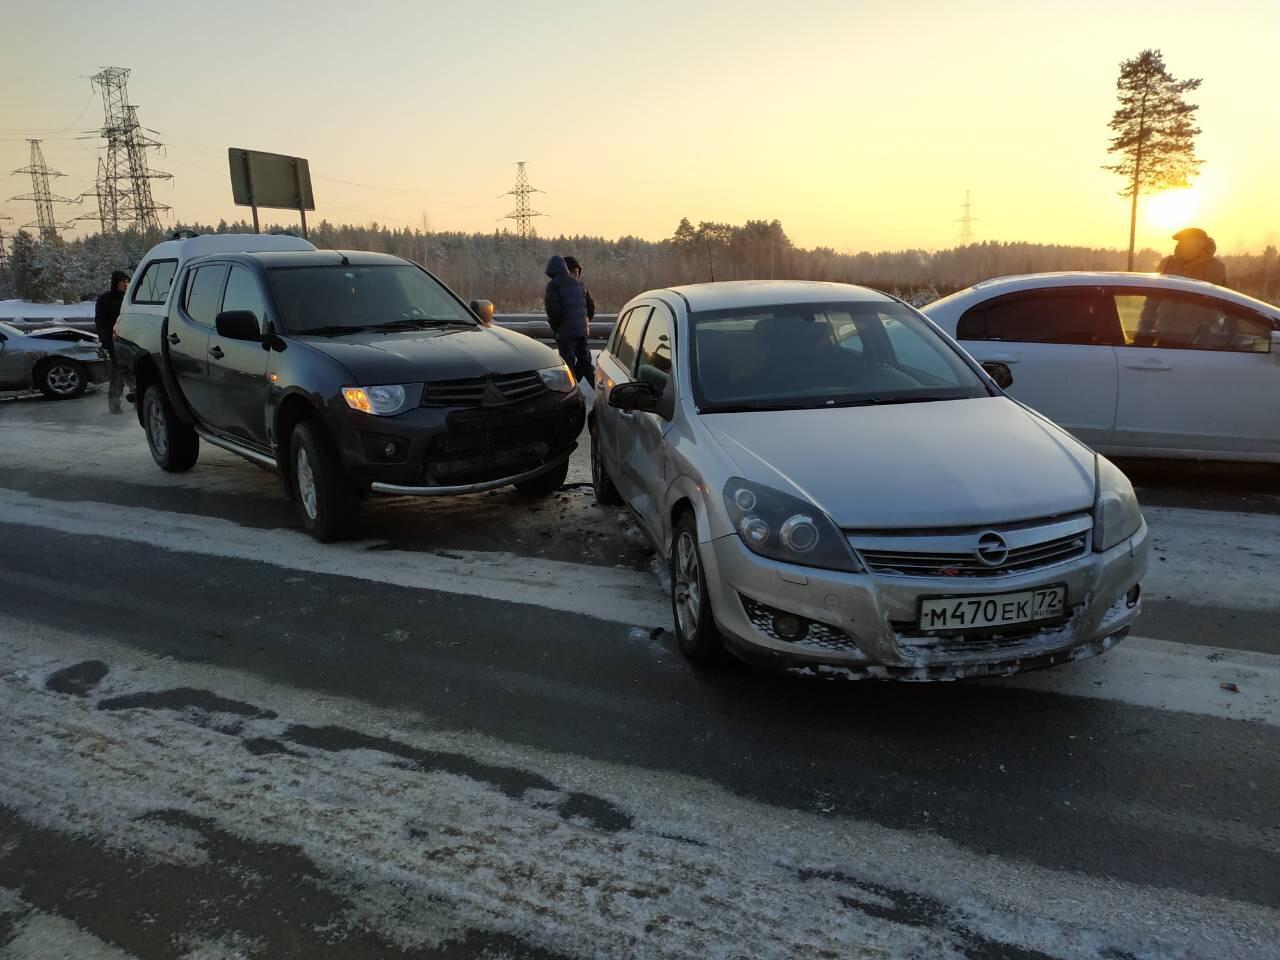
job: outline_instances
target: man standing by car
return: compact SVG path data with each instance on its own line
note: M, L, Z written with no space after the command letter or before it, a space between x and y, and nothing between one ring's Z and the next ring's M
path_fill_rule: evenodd
M587 341L589 312L587 288L570 271L565 259L557 254L549 259L545 272L549 279L544 296L544 304L549 324L555 337L559 353L579 381L592 376L592 361Z
M1221 286L1226 286L1226 272L1224 263L1216 256L1216 243L1202 228L1190 227L1180 231L1172 236L1177 243L1174 253L1161 261L1157 272L1163 275L1173 275L1206 281Z
M128 273L117 270L111 274L111 288L97 298L95 308L95 325L100 343L108 355L111 365L111 373L108 395L109 411L114 414L121 414L121 399L123 380L121 368L116 364L114 344L114 329L121 310L123 300L129 281Z

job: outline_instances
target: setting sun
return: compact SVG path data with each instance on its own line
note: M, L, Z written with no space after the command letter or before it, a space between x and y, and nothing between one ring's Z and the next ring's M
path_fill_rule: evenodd
M1196 187L1165 191L1154 195L1146 200L1146 220L1152 226L1161 229L1173 230L1188 225L1199 211L1201 204L1200 192Z

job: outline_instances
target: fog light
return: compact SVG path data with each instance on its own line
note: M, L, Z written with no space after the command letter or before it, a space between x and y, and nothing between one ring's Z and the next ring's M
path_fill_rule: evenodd
M1135 585L1128 593L1126 596L1127 607L1132 608L1138 604L1141 594L1141 589L1140 585Z
M808 633L808 624L800 618L792 614L780 612L773 616L773 628L780 637L792 641L800 639Z
M388 442L383 449L384 455L389 458L393 458L397 455L398 451L397 445L393 442Z

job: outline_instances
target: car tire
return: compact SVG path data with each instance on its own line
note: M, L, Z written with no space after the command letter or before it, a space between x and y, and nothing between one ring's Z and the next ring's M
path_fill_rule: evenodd
M596 500L601 505L614 507L623 505L623 500L607 471L598 442L599 431L597 423L597 428L591 431L590 446L590 456L593 492Z
M514 485L519 492L528 496L539 498L548 496L556 492L564 485L568 474L569 464L567 458L563 463L552 469L531 479L519 482Z
M86 370L80 362L59 357L46 362L35 372L35 385L47 398L55 400L74 399L84 394L88 381Z
M726 660L723 639L716 626L699 550L696 520L692 512L684 512L674 525L669 561L673 617L680 649L689 660L701 667L718 667Z
M144 394L141 409L141 418L152 456L158 466L167 472L186 472L196 463L199 453L199 438L193 427L182 422L178 417L161 384L150 384Z
M356 486L347 473L330 437L319 423L308 420L295 425L289 447L289 471L295 500L304 529L320 542L329 542L347 537L355 530L359 517L360 500Z

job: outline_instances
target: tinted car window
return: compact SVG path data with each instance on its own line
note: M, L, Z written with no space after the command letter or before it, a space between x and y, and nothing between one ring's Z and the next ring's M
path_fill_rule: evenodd
M1255 353L1270 353L1271 321L1244 308L1212 298L1166 292L1145 291L1115 295L1116 309L1122 325L1126 344L1131 346Z
M989 397L985 384L965 359L907 306L894 302L874 302L780 305L762 309L703 312L690 317L693 331L692 356L695 399L703 412L732 409L797 408ZM843 347L853 339L857 348Z
M265 304L256 279L250 270L232 264L223 298L222 312L245 311L253 313L261 326L266 315Z
M673 369L672 355L672 326L670 316L664 308L654 308L639 350L639 362L637 368L637 379L646 379L650 382L665 384L670 377Z
M1113 343L1117 340L1113 310L1105 298L1091 291L1018 294L975 306L960 319L957 328L957 340L1030 342L1092 345Z
M196 268L187 284L185 310L192 320L212 326L216 318L221 300L222 288L227 269L226 264L213 264Z
M134 288L131 299L133 303L157 305L165 303L178 265L175 259L149 262Z
M639 342L644 333L645 323L651 310L649 306L640 306L630 311L618 335L616 343L612 351L615 360L627 370L633 369L639 346Z
M271 269L268 274L286 331L304 333L338 327L373 328L394 324L411 328L416 324L455 323L476 326L475 318L432 276L414 265L406 264L357 265L327 264L322 266Z

